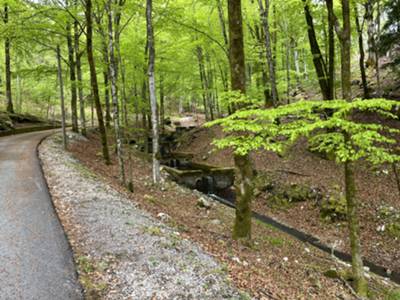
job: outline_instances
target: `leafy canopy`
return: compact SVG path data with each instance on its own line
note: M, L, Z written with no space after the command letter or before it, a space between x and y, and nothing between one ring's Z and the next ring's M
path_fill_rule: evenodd
M213 141L217 148L232 148L237 154L244 155L253 150L262 149L282 154L301 137L307 137L312 149L333 154L337 161L341 163L365 159L374 164L399 161L397 141L394 136L399 134L400 130L388 125L356 120L353 116L355 112L373 112L387 119L398 119L393 110L399 110L399 102L383 99L375 99L367 100L357 99L352 102L348 102L344 100L324 101L301 101L291 104L270 109L250 109L239 111L226 118L207 123L207 127L222 125L224 132L229 133L225 138Z

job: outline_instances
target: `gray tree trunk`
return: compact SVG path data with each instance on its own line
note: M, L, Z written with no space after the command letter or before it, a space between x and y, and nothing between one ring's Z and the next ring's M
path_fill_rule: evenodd
M147 39L149 55L148 72L149 86L149 90L151 110L152 131L153 159L153 181L155 184L159 184L161 180L160 172L159 149L159 129L157 107L157 103L156 90L154 69L155 67L155 54L154 37L152 17L152 0L147 0L146 10L147 32Z
M108 41L109 62L109 71L111 82L111 92L113 108L113 113L112 117L113 121L117 148L117 154L120 172L120 179L123 185L126 185L125 167L123 153L123 141L122 134L120 126L119 109L119 105L118 92L117 86L118 76L116 67L115 48L114 42L113 19L113 15L112 0L108 0L106 9L108 16Z
M57 66L58 66L57 70L60 94L61 107L62 123L62 128L63 146L66 151L67 148L67 144L66 123L65 103L64 92L64 86L62 74L61 55L60 47L61 46L57 45Z

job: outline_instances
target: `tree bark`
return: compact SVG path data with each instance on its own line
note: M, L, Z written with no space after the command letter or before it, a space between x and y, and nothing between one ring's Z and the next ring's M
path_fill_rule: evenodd
M10 52L11 48L11 40L9 36L7 35L5 39L4 50L5 48L5 68L6 82L6 86L7 112L12 113L14 113L14 110L12 96L12 83L11 62L11 56ZM7 26L9 20L8 11L9 11L8 4L5 4L4 7L4 17L3 15L4 22Z
M119 166L120 176L120 180L123 185L126 185L125 166L123 154L123 140L120 126L119 109L118 89L117 88L118 74L116 68L115 48L114 42L113 17L112 0L108 0L106 8L108 17L108 30L109 68L109 72L111 80L111 93L112 97L113 113L112 117L114 126L117 154Z
M57 66L58 66L57 70L60 94L61 108L62 122L62 128L63 146L66 151L67 148L67 144L66 123L65 103L64 94L64 87L62 74L61 55L60 47L58 44L56 49L57 59Z
M263 26L264 36L265 41L266 57L268 66L270 83L271 87L271 91L273 106L277 106L279 99L277 87L276 76L275 65L273 59L272 49L271 44L271 37L269 25L270 0L265 0L265 6L264 8L262 0L258 0L262 26Z
M351 162L346 162L344 167L345 173L345 190L347 205L347 213L348 225L350 236L351 249L352 259L352 272L354 283L354 287L356 291L359 296L367 296L367 283L364 274L363 263L361 253L360 230L359 226L358 213L358 207L359 205L356 196L356 192L353 165Z
M210 102L208 90L209 89L205 70L204 59L203 51L201 47L197 45L196 51L197 49L197 56L199 65L199 69L200 79L202 87L203 92L202 97L203 95L203 102L206 121L210 121L211 117L209 113L209 108Z
M236 211L235 222L233 230L233 239L243 239L247 240L251 239L251 203L254 196L253 194L252 181L253 173L250 156L249 154L240 155L235 153L234 157L236 173L235 183L236 191ZM241 0L228 0L229 27L230 49L231 88L235 91L239 91L244 94L246 93L246 84L244 43L242 21Z
M71 112L72 132L79 132L78 120L77 105L77 97L76 74L76 66L74 57L75 57L71 25L68 20L67 29L67 40L68 54L69 70L70 78L71 100Z
M85 107L85 100L83 94L83 82L81 62L80 40L80 36L79 27L78 21L74 21L74 39L75 55L77 78L77 83L79 102L80 112L81 134L84 136L88 135L87 134L86 122Z
M326 2L328 13L328 45L329 43L328 52L329 50L328 57L328 100L331 100L335 98L335 31L334 27L335 25L335 21L333 7L333 0L326 0Z
M154 35L152 17L152 0L147 0L146 10L147 38L148 47L149 55L148 74L149 84L149 90L151 110L152 132L152 139L153 151L152 155L153 159L153 181L155 184L159 184L161 180L160 171L160 165L159 158L160 154L159 143L159 129L157 107L156 89L155 82L155 76L154 72L155 64L155 56Z
M354 9L356 27L358 35L359 52L360 54L359 63L361 75L363 90L364 98L366 99L370 98L365 67L365 53L364 49L363 32L363 26L360 25L358 12L357 7L355 4Z
M313 61L314 65L317 75L319 84L323 98L327 100L330 98L328 78L326 64L323 57L317 40L315 31L313 18L311 14L310 8L306 0L302 0L304 4L304 9L306 20L308 27L308 36L311 50L313 57Z
M241 0L228 0L229 31L230 51L231 80L231 86L233 91L239 91L244 94L246 93L246 85L245 62L244 50L243 33L243 24L241 8Z
M93 52L93 33L92 10L92 0L85 0L85 11L86 23L87 41L86 45L87 51L88 62L90 70L90 75L92 91L92 95L96 110L99 128L100 133L101 137L103 157L106 164L110 164L110 159L107 140L107 135L103 117L98 87L98 83L96 73L96 69L94 57Z
M340 36L342 48L341 46L341 68L342 90L342 98L350 101L352 99L351 84L351 34L350 11L350 0L341 0L342 6L342 13L343 27Z

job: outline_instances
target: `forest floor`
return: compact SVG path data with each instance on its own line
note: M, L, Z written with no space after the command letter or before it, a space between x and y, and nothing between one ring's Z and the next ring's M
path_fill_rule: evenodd
M372 169L362 162L356 166L356 174L357 196L361 203L360 214L362 247L364 257L376 264L386 267L390 271L400 272L400 237L392 235L388 230L384 214L391 210L400 212L400 196L391 165L376 169ZM272 153L264 152L252 153L254 166L258 173L264 175L272 186L306 186L324 196L340 199L343 195L343 169L334 162L309 151L305 142L301 142L292 150L286 158L282 158ZM266 191L259 191L253 209L262 214L270 216L288 225L313 235L320 239L323 243L333 246L337 249L350 253L347 226L344 220L332 222L321 217L320 212L320 202L313 200L304 201L280 205L271 201L274 193ZM184 135L178 148L178 152L194 153L194 161L222 167L233 166L233 157L230 150L214 151L212 140L224 135L220 128L196 129Z
M151 165L139 153L131 159L129 177L133 179L134 193L126 194L125 188L120 185L118 178L118 164L114 156L112 165L106 166L101 158L100 143L97 134L91 134L88 140L82 140L69 147L72 154L87 168L117 190L127 195L131 201L140 208L148 212L155 217L162 216L165 223L179 233L180 237L194 241L206 252L218 260L238 288L247 292L257 299L356 299L347 283L342 278L331 278L323 274L328 270L337 269L341 272L346 272L349 266L333 258L329 255L258 221L253 221L253 244L245 245L236 242L231 239L231 230L234 218L234 210L215 202L198 192L187 189L167 180L161 187L151 185ZM399 288L387 280L368 273L373 299L384 299L388 291ZM199 198L205 199L208 204L206 208L199 204ZM197 294L193 299L200 299Z

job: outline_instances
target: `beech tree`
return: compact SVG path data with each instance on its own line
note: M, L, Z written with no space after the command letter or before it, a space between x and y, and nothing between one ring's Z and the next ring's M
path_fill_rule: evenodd
M253 197L253 182L252 184L253 170L249 153L236 152L234 156L236 171L235 185L236 187L236 214L233 235L233 239L251 239L251 202ZM246 91L245 57L244 52L244 45L242 19L242 13L241 0L228 0L229 30L230 52L231 89L245 95ZM234 108L239 110L241 105L236 104Z
M160 174L159 149L159 127L157 107L157 103L154 68L155 70L155 48L154 43L153 20L152 14L153 12L153 4L152 0L147 0L146 5L147 36L147 41L149 57L148 62L148 82L150 99L151 111L152 135L152 156L153 182L156 184L160 183L161 178Z
M352 276L356 292L361 296L366 296L368 291L367 282L365 278L361 250L360 229L358 213L360 204L356 190L354 170L354 162L361 160L366 160L374 165L389 163L394 164L400 160L400 156L396 152L395 146L397 142L395 136L399 134L400 130L381 124L352 121L352 114L357 111L380 114L389 119L398 119L392 112L398 106L398 102L382 99L376 99L366 100L358 99L352 102L345 100L321 101L302 101L273 109L251 109L240 111L226 118L217 120L208 124L208 126L221 125L227 136L214 142L218 148L233 148L235 155L248 155L252 151L261 149L278 153L282 155L303 136L307 138L313 150L331 154L335 157L337 163L343 167L344 179L344 186L347 210L347 219L352 259ZM321 113L326 111L333 112L329 117Z

